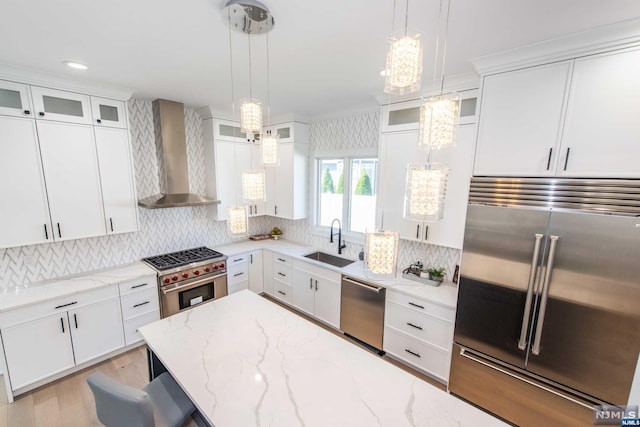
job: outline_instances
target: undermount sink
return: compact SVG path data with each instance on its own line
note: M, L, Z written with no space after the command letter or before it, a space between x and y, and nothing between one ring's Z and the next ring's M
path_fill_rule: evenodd
M322 252L318 251L304 255L304 257L317 261L328 264L338 267L344 267L351 264L355 262L355 261L336 256Z

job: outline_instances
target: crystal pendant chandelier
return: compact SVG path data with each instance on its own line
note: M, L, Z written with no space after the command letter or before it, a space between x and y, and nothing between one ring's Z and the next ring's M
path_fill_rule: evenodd
M446 147L454 147L456 140L456 133L459 123L460 112L459 109L461 98L459 94L451 94L434 97L422 102L420 110L419 135L418 147L425 149L438 149Z
M271 131L268 131L266 135L262 137L261 141L262 147L262 157L264 166L276 166L279 164L278 151L279 138L278 134L272 135Z
M258 99L250 98L241 100L240 110L241 126L241 132L249 134L261 133L262 129L262 107L261 103Z
M256 171L242 172L242 188L243 200L247 202L257 202L266 201L265 190L265 174L264 170L254 170Z
M399 234L395 232L380 230L365 233L365 267L367 271L377 275L395 275L397 256Z
M248 216L246 207L239 207L228 207L228 216L227 223L228 229L231 234L236 237L242 237L248 235Z
M446 186L449 169L445 165L438 163L410 163L407 168L406 188L405 197L404 217L410 219L422 221L437 221L443 218L444 212L444 201L446 193Z
M412 35L408 35L408 12L409 0L406 0L405 19L404 32L399 36L393 36L389 38L389 49L386 58L385 79L384 93L403 95L411 93L419 90L421 85L423 52L419 33ZM395 1L394 3L393 20L395 21ZM396 22L391 22L393 26Z

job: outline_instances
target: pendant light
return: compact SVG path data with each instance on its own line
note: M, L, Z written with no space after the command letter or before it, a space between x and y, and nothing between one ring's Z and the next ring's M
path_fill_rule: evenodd
M252 87L252 77L251 54L251 35L249 32L248 37L249 63L249 98L241 99L240 114L241 132L249 134L262 133L262 107L261 102L257 99L253 98Z
M410 163L407 168L404 214L404 218L422 221L437 221L442 219L444 214L444 204L446 192L446 187L449 169L444 164L429 162L425 163Z
M277 133L273 134L271 128L262 135L261 142L263 166L270 167L278 166L279 162L278 152L279 144L279 136ZM269 35L267 32L266 37L267 70L267 125L271 127L270 112L270 73L269 50Z
M377 276L387 276L395 274L396 268L399 233L381 229L371 232L365 232L365 267L367 271Z
M384 93L395 94L401 95L411 93L420 89L421 83L423 50L421 44L419 33L408 35L408 14L409 0L406 0L404 32L400 35L393 35L388 39L390 44L386 59ZM394 0L393 21L395 21L396 2Z

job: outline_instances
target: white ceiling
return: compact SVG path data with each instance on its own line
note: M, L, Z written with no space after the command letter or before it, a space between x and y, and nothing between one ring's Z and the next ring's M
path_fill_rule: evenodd
M209 105L218 110L228 110L230 105L229 34L222 20L220 0L57 0L1 1L0 14L4 19L0 31L0 61L132 89L137 97L173 99L194 107ZM271 70L271 103L273 113L293 112L312 117L375 103L371 93L382 91L383 79L378 73L383 69L388 37L392 31L393 0L263 0L275 15L276 25L269 35ZM640 16L640 0L451 0L446 73L450 76L474 71L469 59L480 56ZM423 81L431 81L439 0L410 0L409 27L422 32L425 46ZM248 97L248 59L247 36L233 32L235 98ZM253 55L254 95L266 102L266 71L265 35L252 37ZM65 59L88 63L90 70L83 72L68 69L62 63ZM404 0L397 0L398 6L404 5Z

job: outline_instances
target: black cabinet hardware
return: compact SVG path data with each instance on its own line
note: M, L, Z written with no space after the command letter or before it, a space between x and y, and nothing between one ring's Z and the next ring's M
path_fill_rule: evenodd
M61 229L60 224L58 221L57 226L59 237L59 238L63 237L61 235Z
M140 287L147 286L148 284L149 283L144 283L142 284L131 286L131 289L139 288Z
M46 240L49 240L47 226L48 225L44 224L44 231Z
M314 279L310 278L310 289L313 289L313 280Z
M243 258L237 258L239 259L234 259L233 262L238 262L243 260Z
M420 354L417 353L407 349L405 349L406 352L410 354L419 358L421 357Z
M250 215L254 214L253 213L253 207L254 206L250 205Z
M78 329L77 315L74 312L74 320L75 328Z
M62 333L65 333L65 330L63 318L61 316L60 321L61 325Z
M112 232L114 231L113 222L112 218L109 219L110 223L110 228Z
M548 160L546 170L548 170L550 169L550 165L553 149L554 148L550 148L548 156Z
M565 172L567 169L568 163L570 152L570 146L569 148L568 146L565 161L564 168Z
M318 291L318 280L315 280L315 291Z
M250 263L253 264L253 256L254 255L250 254Z
M417 228L416 235L416 239L420 238L419 237L419 230L420 226L418 223Z
M286 274L279 272L278 271L278 275L283 276L281 277L286 277Z
M39 116L42 117L46 116L45 115L45 113L43 112L39 112Z
M236 277L240 276L244 274L245 273L242 272L234 274L234 277Z
M424 309L424 306L413 303L414 302L409 302L408 304L415 307L422 309Z
M281 258L277 258L278 260L282 262L286 262L286 260Z
M409 322L407 322L407 325L420 330L423 330L423 328L414 324L413 324Z
M97 119L96 122L100 124L102 122L101 119Z
M25 115L29 115L31 114L30 110L25 110L23 111Z
M425 241L429 239L428 238L429 226L425 226Z
M146 301L138 304L136 304L132 307L136 308L150 303L150 301Z
M73 301L73 302L61 305L55 307L55 309L57 309L73 305L77 304L77 301Z
M286 295L286 293L282 291L278 290L278 294L279 293L283 295Z

